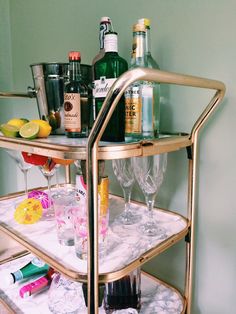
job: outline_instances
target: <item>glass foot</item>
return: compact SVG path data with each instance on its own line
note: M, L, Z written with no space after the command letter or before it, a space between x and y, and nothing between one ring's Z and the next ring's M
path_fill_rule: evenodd
M125 225L132 225L138 223L140 220L141 222L141 215L139 215L135 213L135 214L129 211L130 212L124 212L120 215L117 217L117 221Z
M166 229L162 227L158 226L158 223L151 221L140 225L139 227L140 233L144 234L144 235L153 237L157 237L161 239L165 239L166 237Z

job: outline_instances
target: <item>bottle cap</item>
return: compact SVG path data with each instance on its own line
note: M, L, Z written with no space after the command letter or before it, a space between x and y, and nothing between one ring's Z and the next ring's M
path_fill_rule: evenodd
M80 61L81 59L81 55L79 51L70 51L68 55L69 60L76 60Z
M100 23L103 23L108 22L106 23L111 23L111 21L110 17L101 17Z
M133 32L146 32L146 26L143 24L142 24L136 23L138 24L134 24L133 27Z
M146 27L150 27L150 19L144 18L142 18L138 20L138 23L141 24L145 25Z

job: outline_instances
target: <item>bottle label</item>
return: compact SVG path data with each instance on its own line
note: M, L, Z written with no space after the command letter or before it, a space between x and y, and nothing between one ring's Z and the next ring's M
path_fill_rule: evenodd
M143 85L142 86L142 95L143 115L143 119L142 132L147 135L153 133L154 127L154 115L153 111L154 107L153 90L153 87L148 83Z
M64 119L65 131L74 132L81 132L81 105L80 94L78 93L65 93L64 96Z
M101 76L99 80L95 80L94 83L93 96L96 98L105 98L109 90L113 84L116 80L116 78L106 78L105 76Z
M141 133L142 131L142 103L140 95L140 87L138 86L132 86L126 90L125 95L125 112L126 116L125 123L125 133L128 134L137 133Z

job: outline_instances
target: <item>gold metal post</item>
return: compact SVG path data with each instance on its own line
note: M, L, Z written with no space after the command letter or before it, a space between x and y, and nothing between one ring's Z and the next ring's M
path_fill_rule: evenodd
M140 80L153 81L161 83L195 87L207 89L212 89L217 91L215 95L195 124L190 137L193 147L192 156L193 160L190 163L189 176L189 197L188 216L192 221L190 233L192 237L187 249L187 268L186 277L185 294L188 298L187 313L190 313L191 305L192 281L193 268L194 230L195 202L197 151L197 147L198 133L200 129L204 124L223 98L225 92L225 88L224 84L218 81L186 75L179 74L144 68L137 68L126 72L117 79L111 88L105 100L89 136L86 149L87 163L87 189L88 193L87 197L88 213L88 267L88 314L98 314L98 276L99 272L98 255L98 204L97 200L98 158L98 144L117 104L127 87L134 82ZM140 149L138 153L142 156L145 150Z

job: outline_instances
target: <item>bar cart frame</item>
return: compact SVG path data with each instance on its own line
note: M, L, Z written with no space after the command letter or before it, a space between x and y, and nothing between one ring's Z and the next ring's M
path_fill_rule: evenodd
M86 159L87 167L86 166L87 187L88 195L87 199L88 219L88 256L87 271L88 293L88 314L98 314L98 286L101 279L99 275L98 242L98 201L97 197L98 167L98 160L105 159L125 158L137 156L145 156L175 151L179 149L186 148L188 153L189 164L188 177L188 199L187 212L188 228L185 233L186 237L186 261L185 284L184 295L187 303L186 310L187 314L191 313L193 278L194 241L195 212L197 176L197 165L199 132L208 120L211 115L221 102L225 93L225 85L219 81L179 74L144 68L137 68L126 72L115 81L106 98L91 131L87 142L81 146L69 146L65 144L58 144L40 140L28 141L23 139L7 138L0 135L0 147L9 148L39 154L66 159ZM152 140L144 140L137 143L124 144L126 143L102 145L99 142L109 120L119 100L128 86L138 80L152 81L165 84L170 84L208 89L216 91L214 95L193 126L190 134L179 134L174 136ZM145 254L140 258L138 263L141 265L154 256L152 251L151 255ZM0 225L0 229L17 240L19 240L6 229ZM70 182L70 174L69 167L67 167L66 176L66 182ZM43 258L47 261L47 255ZM27 247L24 242L20 242ZM158 254L158 249L154 253Z

